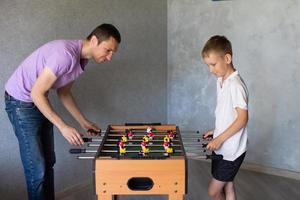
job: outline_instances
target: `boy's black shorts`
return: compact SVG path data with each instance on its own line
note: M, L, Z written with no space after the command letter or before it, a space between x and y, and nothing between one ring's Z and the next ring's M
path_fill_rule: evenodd
M233 161L221 160L212 160L211 171L213 178L215 178L217 180L224 182L232 182L238 171L244 159L246 152ZM215 152L212 152L213 155L215 155Z

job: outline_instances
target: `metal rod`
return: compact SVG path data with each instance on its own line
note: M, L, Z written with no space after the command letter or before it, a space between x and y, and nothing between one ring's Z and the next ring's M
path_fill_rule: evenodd
M94 143L90 143L86 145L89 147L99 147L100 145L101 144Z
M184 133L193 133L200 134L200 131L198 130L182 130L179 132Z
M142 140L128 139L128 142L142 142ZM117 142L120 140L116 139L108 139L105 141L112 142ZM165 140L156 140L152 139L154 140L149 140L149 142L162 142ZM179 142L179 140L175 139L170 140L173 142Z
M75 149L71 149L68 151L72 154L89 153L96 153L97 151L98 150L85 149L81 149L77 148Z
M135 133L147 133L147 130L146 129L134 130L136 129L131 129L131 130L134 134ZM153 133L166 133L170 130L162 130L156 131L158 130L152 130ZM116 132L125 132L126 130L126 129L124 130L110 130L109 132L113 133ZM174 134L176 134L176 131L173 131ZM129 130L130 130L130 129L127 129Z
M112 137L115 136L116 138L116 136L120 137L124 135L127 135L125 134L108 134L108 137ZM146 133L142 134L136 134L132 137L142 137L148 134ZM167 135L154 135L154 137L164 137Z
M118 153L118 151L114 150L102 150L101 153ZM164 153L167 151L161 150L150 150L149 153ZM136 150L126 150L126 153L138 153L142 151ZM176 152L183 152L180 150L173 150Z
M85 159L92 160L96 158L92 156L91 156L77 156L77 159L82 159L87 160Z
M102 138L89 138L85 137L83 138L82 138L84 142L101 142L102 140Z
M137 147L142 145L139 144L130 144L126 143L125 146L126 147ZM158 147L162 147L164 145L160 144L162 145L152 144L148 144L148 146ZM104 144L104 146L114 147L119 145L116 144ZM172 145L172 147L176 147L175 146L179 147L182 145Z

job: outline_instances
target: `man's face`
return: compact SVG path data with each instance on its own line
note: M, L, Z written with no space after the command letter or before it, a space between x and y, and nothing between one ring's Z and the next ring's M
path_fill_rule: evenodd
M118 42L112 37L111 37L104 41L103 41L99 44L95 44L94 48L93 49L93 58L97 63L101 63L106 61L110 61L112 59L113 53L115 53L117 50L118 46Z
M211 73L218 77L224 77L227 75L228 71L228 66L231 62L231 56L230 59L229 61L228 58L229 54L223 55L217 52L211 51L213 52L209 52L203 59L205 63L206 63Z

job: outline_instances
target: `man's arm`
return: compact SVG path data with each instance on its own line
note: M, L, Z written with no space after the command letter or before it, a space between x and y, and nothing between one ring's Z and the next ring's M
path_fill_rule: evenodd
M207 148L208 149L213 151L219 149L222 143L229 138L235 134L241 129L246 126L246 125L248 121L248 110L242 109L237 107L236 109L237 113L237 117L233 123L221 134L208 143Z
M55 112L50 103L48 98L46 96L47 91L48 91L57 79L55 75L51 70L51 69L46 66L42 72L37 79L32 88L31 95L31 97L34 103L46 118L50 121L59 129L63 136L67 139L69 143L75 145L79 145L83 144L83 141L80 135L75 128L72 127L66 124L60 116Z
M85 117L80 110L75 100L72 95L71 90L73 83L74 82L72 82L67 85L57 90L57 93L61 101L65 107L69 112L76 120L81 126L83 128L87 130L92 129L98 131L100 130L96 125L85 118Z

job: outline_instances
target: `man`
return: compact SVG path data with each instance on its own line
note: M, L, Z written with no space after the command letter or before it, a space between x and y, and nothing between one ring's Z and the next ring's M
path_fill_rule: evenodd
M29 200L33 200L54 199L54 187L53 168L55 160L53 133L53 124L57 127L68 142L73 145L82 145L83 141L78 131L63 120L55 111L52 107L48 98L48 90L55 89L60 99L65 107L81 126L85 130L93 130L98 131L99 127L89 120L82 114L75 101L71 92L71 88L74 82L84 70L89 59L93 59L98 63L100 63L111 60L113 55L117 50L118 46L121 41L121 37L119 32L112 24L102 24L93 30L91 34L84 40L57 40L47 43L36 50L22 62L7 82L5 86L5 98L6 110L13 127L15 134L18 139L21 157L26 179Z

